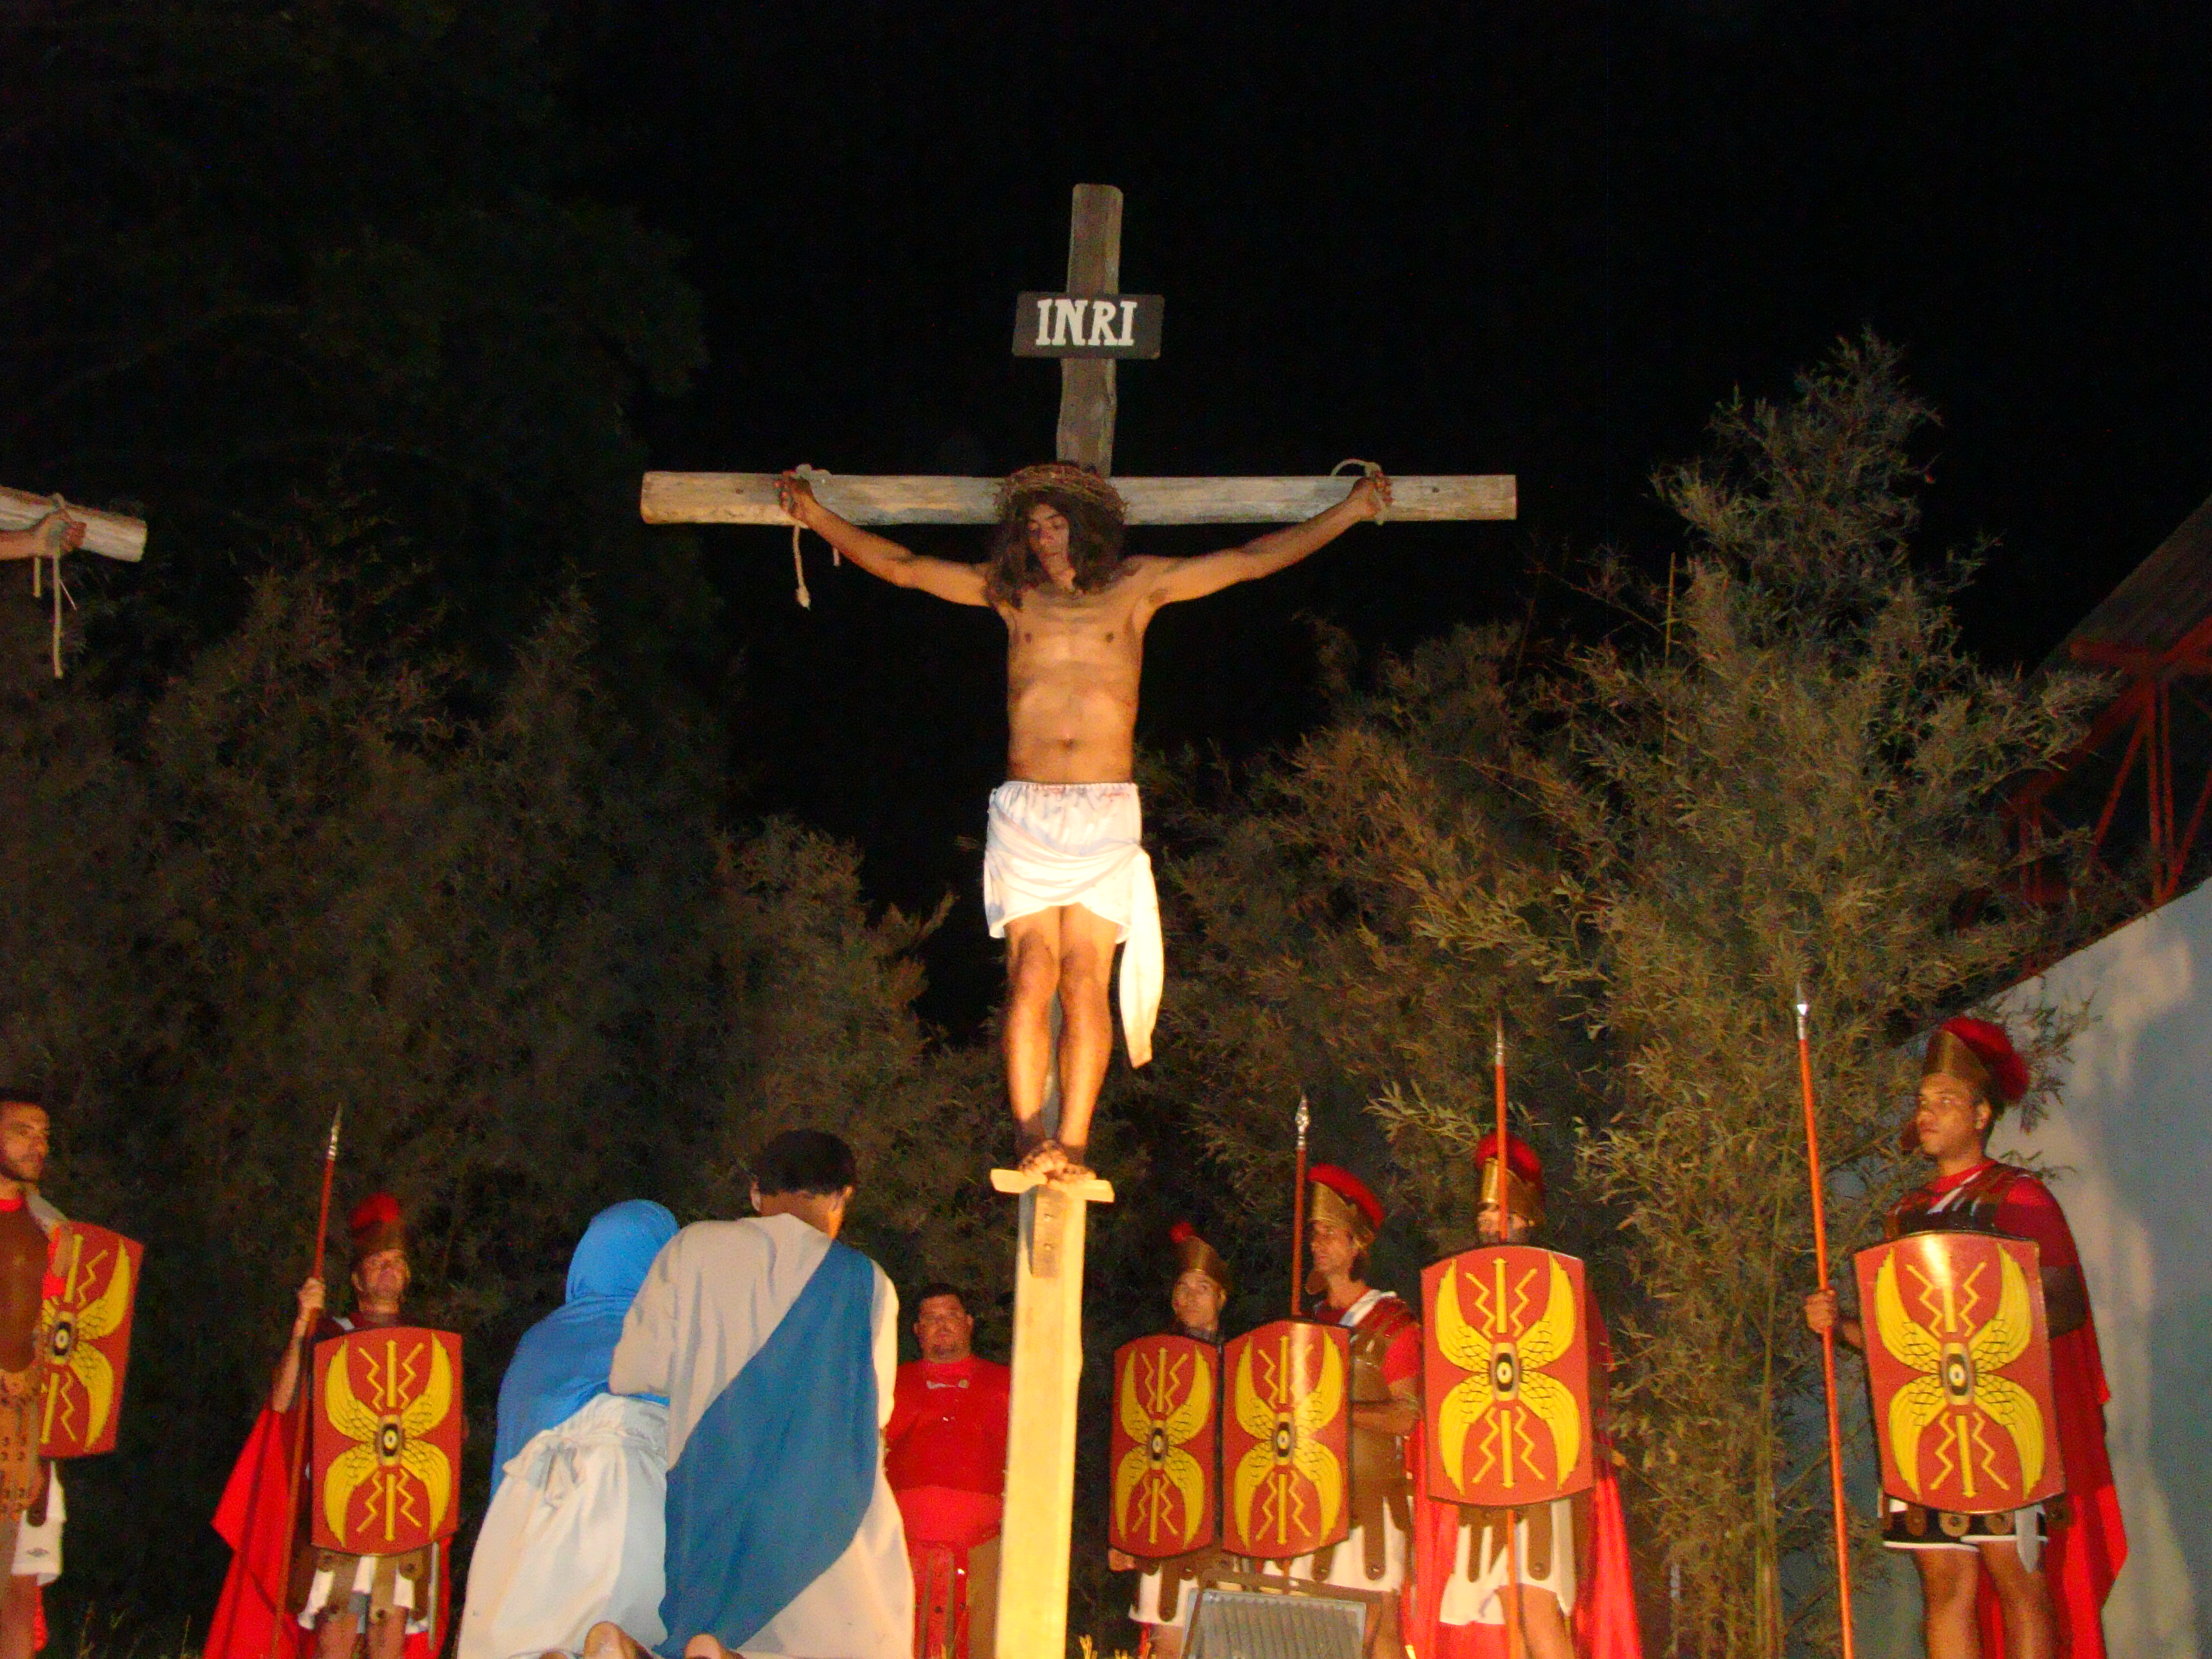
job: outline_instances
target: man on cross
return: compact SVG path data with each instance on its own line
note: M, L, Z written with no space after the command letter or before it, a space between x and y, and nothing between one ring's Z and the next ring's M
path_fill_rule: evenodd
M1126 944L1118 988L1130 1063L1146 1064L1163 977L1157 903L1132 772L1145 630L1161 607L1284 570L1389 506L1390 484L1379 472L1358 480L1338 506L1234 548L1188 559L1122 553L1125 506L1109 481L1071 463L1050 463L1020 470L1006 480L986 561L974 564L923 556L828 511L796 472L783 475L779 497L784 511L872 575L954 603L995 609L1008 628L1008 781L992 793L985 858L985 908L992 935L1006 938L1009 994L1002 1031L1008 1091L1025 1171L1071 1180L1085 1178L1090 1123L1113 1042L1107 984L1116 946ZM1046 1117L1056 1081L1059 1110L1056 1134Z

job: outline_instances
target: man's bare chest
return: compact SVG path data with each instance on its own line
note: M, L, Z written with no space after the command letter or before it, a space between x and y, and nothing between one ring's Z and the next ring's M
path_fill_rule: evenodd
M1098 595L1027 594L1019 607L1006 607L1000 613L1008 630L1010 665L1037 672L1061 665L1133 666L1140 661L1145 621L1132 597L1111 591Z

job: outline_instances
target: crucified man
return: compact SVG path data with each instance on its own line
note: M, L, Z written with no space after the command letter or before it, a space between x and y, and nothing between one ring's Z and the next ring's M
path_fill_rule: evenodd
M985 859L985 908L992 934L1007 939L1008 997L1002 1030L1006 1081L1024 1170L1062 1179L1085 1178L1089 1125L1113 1044L1107 984L1117 945L1124 945L1120 977L1122 1024L1132 1065L1146 1064L1163 976L1157 902L1132 779L1144 633L1160 607L1284 570L1389 507L1389 482L1378 473L1357 481L1344 501L1308 520L1203 556L1177 558L1122 553L1126 510L1110 483L1077 465L1056 463L1026 468L1007 479L986 561L975 564L922 556L829 512L797 474L784 475L779 493L784 510L872 575L957 604L994 608L1007 626L1008 781L992 793ZM1056 1134L1046 1124L1055 1069L1059 1109Z

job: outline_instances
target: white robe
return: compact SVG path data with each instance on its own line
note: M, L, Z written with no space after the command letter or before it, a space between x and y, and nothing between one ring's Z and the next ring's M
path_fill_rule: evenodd
M780 1215L687 1226L660 1252L630 1309L613 1361L610 1387L621 1393L662 1393L670 1401L668 1462L675 1466L699 1420L767 1340L829 1251L830 1238L795 1216ZM913 1639L913 1586L901 1515L884 1472L878 1440L873 1493L858 1530L842 1553L740 1649L750 1659L910 1659ZM879 1431L893 1409L897 1358L897 1295L880 1267L875 1267L871 1319Z
M668 1409L656 1401L599 1394L562 1422L534 1436L507 1463L477 1538L458 1640L457 1659L530 1659L549 1651L580 1652L590 1626L608 1620L650 1647L666 1635L660 1620L667 1462Z

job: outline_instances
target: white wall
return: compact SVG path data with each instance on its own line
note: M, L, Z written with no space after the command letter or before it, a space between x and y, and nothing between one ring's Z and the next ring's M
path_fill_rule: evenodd
M2053 1184L2081 1251L2109 1382L2108 1438L2130 1553L2106 1610L2106 1637L2115 1659L2191 1659L2212 1642L2212 884L2208 884L2065 961L2014 994L2088 1006L2092 1019L2075 1043L2060 1104L2028 1135L2007 1124L1992 1142L1999 1157L2031 1152L2058 1173Z

